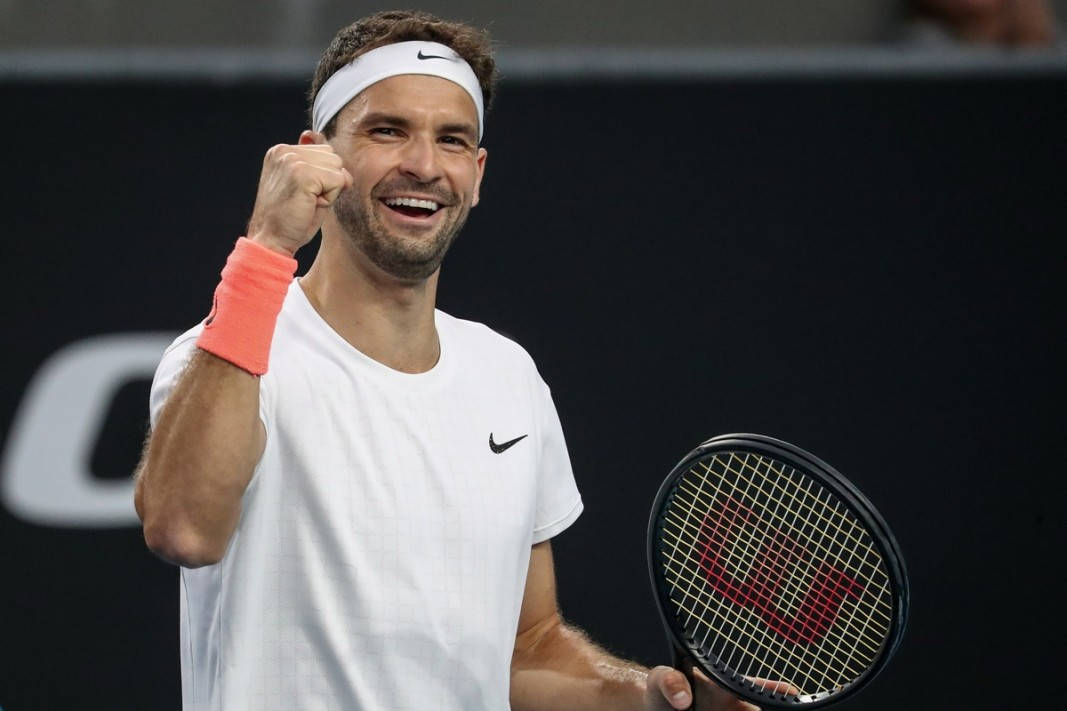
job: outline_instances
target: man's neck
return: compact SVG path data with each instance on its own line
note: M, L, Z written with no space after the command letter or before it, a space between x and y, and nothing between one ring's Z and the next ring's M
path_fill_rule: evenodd
M436 364L441 353L434 319L434 313L438 271L422 282L412 284L400 281L382 271L353 248L349 248L338 240L323 240L316 262L299 282L310 302L323 319L347 342L369 357L395 370L408 373L426 372Z

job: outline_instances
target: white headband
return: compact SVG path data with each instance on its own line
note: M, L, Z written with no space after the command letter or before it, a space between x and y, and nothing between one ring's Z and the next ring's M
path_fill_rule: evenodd
M484 131L484 112L482 92L476 75L467 62L452 49L440 43L420 41L410 41L391 44L368 51L334 73L322 86L316 96L313 107L312 129L320 133L333 117L353 98L369 86L392 76L410 74L437 76L453 82L465 90L473 100L478 114L478 137L480 141Z

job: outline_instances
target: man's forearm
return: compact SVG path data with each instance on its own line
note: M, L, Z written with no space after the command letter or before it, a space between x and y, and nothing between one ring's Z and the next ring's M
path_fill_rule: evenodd
M642 709L648 670L635 663L618 659L596 645L582 632L555 617L519 636L512 664L511 691L512 708L518 711L572 711L602 709Z

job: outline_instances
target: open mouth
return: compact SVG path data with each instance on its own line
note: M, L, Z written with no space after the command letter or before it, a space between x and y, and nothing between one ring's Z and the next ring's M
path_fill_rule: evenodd
M420 218L427 218L433 216L441 208L440 204L432 200L406 197L392 197L382 199L381 202L395 212L407 217Z

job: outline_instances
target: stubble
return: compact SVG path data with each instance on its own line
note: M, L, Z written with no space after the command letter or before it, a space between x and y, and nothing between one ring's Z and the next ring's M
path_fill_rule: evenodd
M388 274L403 281L415 282L425 280L439 268L445 255L466 222L470 209L468 204L458 205L458 197L440 187L407 181L394 181L376 187L369 201L362 200L353 187L342 192L334 203L333 210L340 226L352 244L374 264ZM390 230L377 215L376 210L387 209L379 201L379 195L411 193L435 196L439 204L452 206L439 208L448 211L434 232L403 232Z

